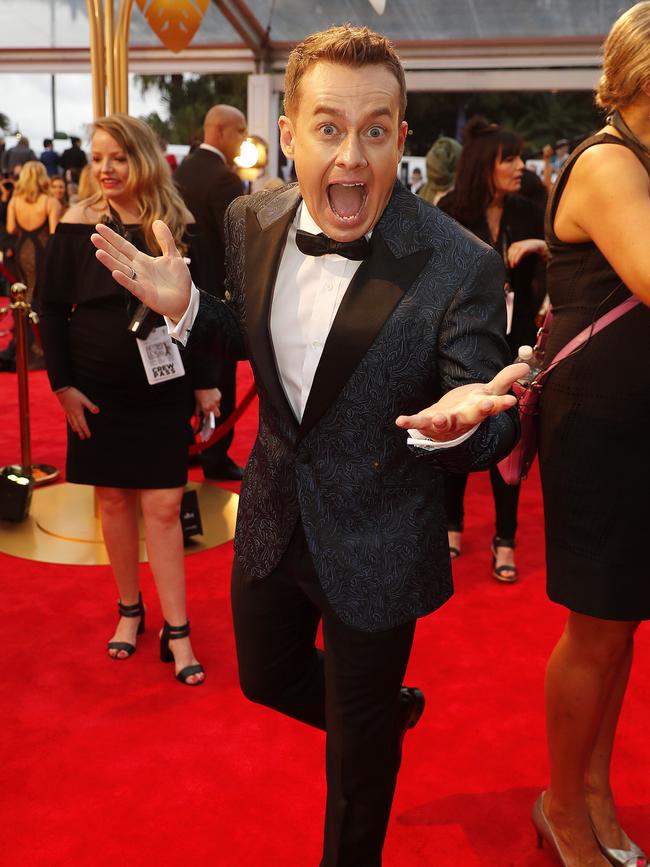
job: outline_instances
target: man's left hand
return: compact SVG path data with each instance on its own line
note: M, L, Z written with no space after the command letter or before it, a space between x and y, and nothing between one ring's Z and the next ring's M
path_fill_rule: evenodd
M514 395L508 393L515 381L525 376L529 371L528 364L517 363L507 366L488 383L474 383L458 387L448 392L435 404L411 416L399 416L396 420L396 426L406 429L416 429L425 436L440 442L446 442L458 438L488 418L513 407L517 403Z

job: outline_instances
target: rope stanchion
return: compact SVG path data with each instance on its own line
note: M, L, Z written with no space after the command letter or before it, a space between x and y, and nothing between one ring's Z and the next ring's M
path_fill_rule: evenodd
M240 403L230 415L220 423L211 436L205 443L194 443L189 450L189 455L195 455L200 454L206 449L213 445L225 436L234 426L256 397L256 387L252 385L243 398Z
M28 290L24 283L16 282L11 287L12 300L10 306L14 316L14 333L16 345L16 369L18 381L20 424L21 464L22 470L32 476L34 485L44 484L55 480L60 475L60 471L53 466L44 464L32 464L29 395L28 386L28 342L27 337L28 321L35 321L36 317L27 298Z
M17 279L1 261L0 264L0 275L4 276L10 285L17 283ZM11 303L9 303L5 306L0 307L0 319L3 319L11 310ZM0 331L0 337L4 337L10 333L10 331L4 331Z
M16 283L17 279L7 267L0 261L0 275L4 276L8 283L11 285ZM4 318L12 309L11 303L8 303L6 306L0 307L0 320ZM5 337L11 334L11 330L0 330L0 337Z

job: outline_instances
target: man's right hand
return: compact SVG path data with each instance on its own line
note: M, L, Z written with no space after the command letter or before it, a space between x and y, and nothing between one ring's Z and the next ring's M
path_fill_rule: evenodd
M113 278L150 308L176 322L181 318L190 301L191 277L186 263L177 248L169 228L161 220L155 220L152 229L164 255L153 257L139 251L134 245L103 224L96 225L97 233L91 235L91 241L97 249L96 257L112 274Z

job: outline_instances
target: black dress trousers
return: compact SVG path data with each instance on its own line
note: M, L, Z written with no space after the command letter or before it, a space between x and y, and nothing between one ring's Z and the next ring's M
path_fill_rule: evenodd
M299 520L286 551L276 569L264 579L254 580L244 574L235 557L232 580L232 605L241 687L248 698L326 731L327 798L322 867L381 867L383 845L401 757L402 713L399 697L415 631L415 621L381 632L364 632L345 625L334 613L321 588ZM324 653L314 646L320 620L323 626Z

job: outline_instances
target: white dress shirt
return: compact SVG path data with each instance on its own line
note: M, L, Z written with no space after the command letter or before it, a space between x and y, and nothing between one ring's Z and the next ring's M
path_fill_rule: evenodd
M277 367L284 390L297 419L301 421L325 343L342 299L361 262L333 254L314 257L302 254L296 244L296 230L300 229L317 235L322 231L312 218L303 201L289 230L277 275L271 308L270 329Z
M199 145L200 150L201 149L207 150L214 153L220 157L223 161L223 162L227 164L226 158L222 151L215 147L204 142Z
M317 235L321 230L302 201L290 226L276 277L271 307L270 324L271 337L279 376L285 393L298 421L302 418L324 346L340 304L350 283L361 263L336 254L330 254L314 257L303 254L296 245L296 230L301 229ZM184 345L198 310L199 292L192 284L191 298L187 309L176 325L167 319L169 333ZM474 433L476 427L452 441L440 443L426 437L416 430L409 430L409 444L429 449L447 448L458 445Z

